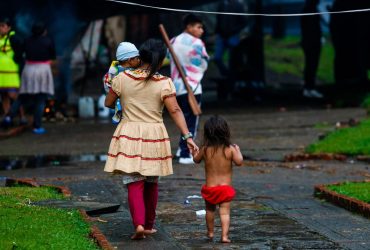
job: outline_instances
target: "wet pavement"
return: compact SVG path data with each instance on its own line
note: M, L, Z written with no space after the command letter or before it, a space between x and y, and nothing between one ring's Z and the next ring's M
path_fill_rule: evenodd
M68 186L71 190L73 195L72 199L77 202L97 202L121 205L117 212L100 215L99 221L94 221L116 249L370 249L370 224L368 219L314 198L313 193L313 185L348 180L363 180L369 177L370 172L368 163L350 159L346 161L316 161L282 163L284 155L300 151L325 133L334 129L337 122L364 118L366 114L363 109L324 109L304 107L289 110L260 108L206 109L201 121L205 121L209 115L216 113L222 115L229 121L235 143L239 144L246 159L244 167L234 167L234 185L238 194L232 204L230 236L233 242L229 244L218 243L220 233L219 220L216 221L216 233L214 242L208 242L205 236L205 219L195 213L204 209L203 201L199 198L201 185L205 182L202 165L180 165L175 162L174 167L175 174L161 179L157 221L158 233L142 241L131 241L129 238L133 230L127 206L127 193L118 176L111 176L103 172L104 159L114 127L108 123L93 121L85 121L73 123L46 124L47 134L39 136L26 132L16 137L1 140L0 164L8 160L18 161L16 167L0 167L0 176L15 177L34 177L41 183L48 183ZM172 142L173 153L176 149L177 133L173 123L167 118L166 122ZM34 161L38 157L40 164L26 163Z

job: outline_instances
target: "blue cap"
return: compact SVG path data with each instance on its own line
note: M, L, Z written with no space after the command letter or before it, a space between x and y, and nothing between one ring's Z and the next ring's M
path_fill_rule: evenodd
M116 53L116 59L119 61L124 61L129 59L135 57L139 56L139 52L135 45L129 42L121 42L118 47Z

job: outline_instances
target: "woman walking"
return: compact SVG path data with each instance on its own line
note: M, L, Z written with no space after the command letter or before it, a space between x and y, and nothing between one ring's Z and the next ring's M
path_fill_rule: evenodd
M162 111L165 105L172 118L183 135L183 137L191 151L199 151L192 139L192 135L188 129L182 112L176 101L176 91L171 79L156 73L161 66L167 51L165 46L160 40L150 39L142 45L139 52L142 64L139 68L122 72L113 80L111 89L106 98L105 103L106 107L112 107L118 97L122 105L123 118L115 130L109 149L107 162L104 171L109 172L114 172L122 174L123 182L128 188L128 203L135 230L135 234L130 238L135 239L145 239L145 235L157 232L153 227L155 219L155 213L158 197L158 177L173 174L170 141L167 131L163 123Z

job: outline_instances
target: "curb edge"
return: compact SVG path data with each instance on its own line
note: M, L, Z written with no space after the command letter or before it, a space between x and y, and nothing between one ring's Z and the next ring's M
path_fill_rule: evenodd
M370 218L370 204L359 200L357 199L346 196L330 190L325 186L330 185L339 185L344 183L333 183L331 184L325 184L315 185L314 190L314 196L318 198L324 199L327 201L353 212L359 213L365 217ZM370 181L364 180L366 181L353 181L356 182L370 182Z
M37 183L35 179L30 179L24 178L22 179L6 178L6 184L4 185L8 186L14 184L21 184L33 187L51 187L56 189L66 197L66 198L70 198L72 196L72 192L70 191L68 187L62 186L58 186L49 184L45 185L41 185ZM89 236L95 241L97 245L99 245L102 249L107 250L112 250L114 249L109 242L103 233L100 231L96 225L92 225L89 223L90 227L90 232ZM81 209L78 209L83 219L87 222L88 222L94 221L87 214L85 210Z

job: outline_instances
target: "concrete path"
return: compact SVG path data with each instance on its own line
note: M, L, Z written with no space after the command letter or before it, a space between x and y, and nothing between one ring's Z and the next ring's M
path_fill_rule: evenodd
M336 121L346 121L351 118L358 119L365 117L365 111L358 109L310 109L306 107L282 112L272 109L235 109L231 110L209 109L202 118L203 123L211 113L222 114L229 122L233 132L234 142L240 145L247 160L245 166L234 169L234 185L238 194L232 205L232 224L230 236L234 243L228 244L217 243L221 228L217 226L215 242L208 242L205 236L205 219L196 216L196 211L204 209L203 200L194 198L184 203L188 196L200 195L200 187L204 182L203 165L174 165L175 175L160 180L160 192L157 223L158 233L142 241L131 241L129 237L133 229L127 207L127 193L117 176L113 177L102 172L104 162L97 161L98 157L90 162L82 162L74 161L48 167L31 168L21 167L15 170L0 170L0 176L17 177L34 177L40 182L68 186L72 191L74 200L116 203L122 204L118 212L99 216L104 222L95 222L112 244L119 249L370 249L370 227L369 220L325 202L313 198L313 185L348 180L363 180L369 177L369 164L350 160L346 162L324 161L296 162L284 165L280 164L285 154L296 152L313 142L322 134L334 129ZM41 136L36 136L27 132L15 138L11 138L1 141L0 157L12 155L76 155L87 154L100 155L106 152L114 128L109 124L90 121L70 124L47 124L48 134ZM176 151L177 131L170 120L167 125L172 141L173 151ZM249 160L260 161L257 167Z

